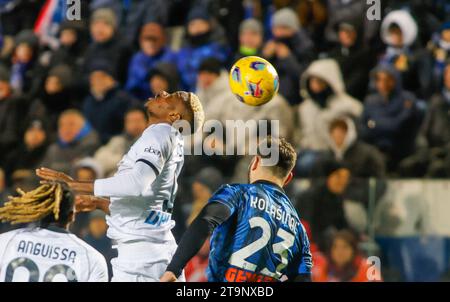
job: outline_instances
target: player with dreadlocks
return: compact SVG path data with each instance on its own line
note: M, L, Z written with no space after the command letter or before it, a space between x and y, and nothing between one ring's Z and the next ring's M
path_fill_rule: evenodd
M10 196L8 201L0 209L0 221L13 224L26 223L27 226L0 235L0 282L26 281L33 282L68 281L73 282L104 282L108 281L108 272L105 258L91 246L67 231L69 225L74 219L74 195L66 186L60 183L48 183L28 192L17 189L19 196Z

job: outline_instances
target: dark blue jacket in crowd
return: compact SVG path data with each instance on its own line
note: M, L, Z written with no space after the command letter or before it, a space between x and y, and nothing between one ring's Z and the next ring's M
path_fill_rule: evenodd
M164 48L158 55L152 56L147 55L141 51L137 52L132 58L129 64L128 71L128 76L125 88L127 91L140 100L145 100L151 96L150 88L147 79L148 73L154 68L157 63L162 62L166 62L176 64L176 54L168 48Z
M188 45L180 49L178 53L177 65L179 70L182 84L183 88L189 91L195 91L196 87L197 75L198 69L202 61L207 58L213 57L225 63L229 52L227 47L216 42L210 42L200 46L195 47Z
M372 73L374 76L377 71L383 71L392 75L396 80L396 86L387 101L380 93L376 92L367 96L365 100L362 118L362 137L369 143L374 145L389 156L392 160L398 160L411 153L414 147L414 140L421 118L421 114L417 106L417 99L413 93L403 90L400 74L390 65L379 65ZM412 102L411 106L404 106L407 101Z
M124 91L120 90L117 85L106 93L102 100L97 100L91 95L86 97L83 104L83 112L85 116L98 133L102 144L106 144L112 136L119 134L123 131L125 112L132 106L136 105L137 101Z

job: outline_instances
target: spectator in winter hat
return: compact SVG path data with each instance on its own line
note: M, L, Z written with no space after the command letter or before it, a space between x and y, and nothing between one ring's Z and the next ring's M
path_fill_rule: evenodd
M416 42L418 34L418 25L409 12L402 10L396 10L390 12L383 20L381 28L381 39L386 46L386 50L379 60L378 64L388 64L395 68L400 74L404 88L422 97L427 96L427 90L430 78L424 51L417 47Z
M419 109L415 95L403 88L400 74L392 65L380 65L374 69L371 75L376 85L376 92L367 96L364 102L364 109L361 120L362 122L361 137L367 142L377 147L386 156L388 169L393 171L400 160L411 154L414 148L414 141L422 119L422 113Z
M167 45L167 39L164 27L160 23L151 22L142 26L139 39L140 50L131 58L128 70L128 75L125 89L137 98L144 101L145 100L152 95L147 82L146 77L151 70L159 63L162 62L171 63L176 65L176 55Z
M72 71L68 65L58 65L50 69L44 83L44 88L42 91L32 103L30 107L29 114L30 118L48 119L48 121L51 132L55 132L57 127L57 121L60 114L66 109L73 108L77 105L73 95L72 83L73 85Z
M124 44L118 35L117 30L117 19L113 11L107 8L101 8L96 10L95 10L91 17L90 31L93 42L89 46L86 52L83 68L83 73L86 78L86 85L89 72L97 60L107 61L109 65L117 68L117 80L121 83L126 82L128 63L131 53L131 52L128 46Z
M256 19L247 19L242 21L239 27L239 48L237 52L234 57L235 61L242 57L252 55L256 56L260 56L263 43L264 34L263 29L261 22Z
M304 149L315 150L315 151L327 149L327 142L328 130L327 126L334 118L346 116L356 118L360 116L363 108L360 102L347 94L339 66L335 60L331 59L321 59L313 62L301 76L300 85L300 93L304 99L298 108L300 124L298 136L300 146Z
M23 30L15 36L15 46L11 60L11 76L10 80L11 86L15 92L23 94L33 94L37 88L39 82L39 74L36 73L36 60L38 56L39 42L37 37L32 30Z
M59 46L56 50L52 52L49 64L49 68L62 64L68 64L73 72L78 71L82 62L84 53L87 45L87 30L82 22L83 21L66 21L68 20L62 22L59 28L58 38L59 40Z
M82 107L84 115L98 133L103 144L107 143L111 137L122 132L123 128L123 123L124 113L137 102L127 93L121 89L115 78L114 69L105 61L97 61L91 68L89 77L90 89L90 94L85 99Z
M298 94L296 93L299 89L299 75L303 72L314 57L313 48L313 44L311 40L300 26L298 18L294 11L288 7L275 12L272 18L272 23L271 27L273 38L266 43L262 50L262 55L272 63L277 70L280 81L280 88L279 92L288 100L290 104L298 104L300 101Z
M206 58L213 57L220 60L223 64L226 60L229 52L228 47L214 40L212 34L213 30L211 17L206 9L202 7L195 7L189 12L186 27L186 43L180 50L178 54L178 69L180 73L183 88L189 91L195 91L198 69L202 61ZM185 59L189 57L189 61Z
M328 53L328 57L335 59L338 63L342 72L343 78L347 92L356 99L361 100L365 97L367 91L369 78L369 73L375 63L375 58L374 51L362 43L362 34L358 25L358 24L350 22L343 22L339 24L338 33L339 44Z

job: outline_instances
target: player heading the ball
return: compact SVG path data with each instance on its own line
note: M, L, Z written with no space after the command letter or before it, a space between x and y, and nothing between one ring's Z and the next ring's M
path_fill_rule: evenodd
M158 281L169 263L176 248L176 243L171 231L175 223L171 218L171 214L177 190L177 180L184 162L184 150L182 134L190 134L202 127L204 119L202 106L196 94L180 91L170 94L163 91L145 104L149 117L149 126L119 162L117 173L112 177L88 182L77 181L60 172L44 168L39 169L35 172L44 180L63 181L79 194L83 194L79 199L79 208L89 210L99 208L107 213L106 219L109 227L106 235L117 243L118 257L112 260L113 274L113 281Z

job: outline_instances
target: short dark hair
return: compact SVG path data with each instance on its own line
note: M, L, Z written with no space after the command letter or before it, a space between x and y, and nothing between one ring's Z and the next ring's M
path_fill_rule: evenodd
M283 137L277 138L270 136L268 136L263 142L259 144L258 149L258 155L263 158L270 158L270 154L268 155L262 155L260 147L264 143L268 148L272 148L272 145L276 144L278 147L279 156L276 165L264 167L268 169L276 176L280 178L286 177L292 170L296 164L297 154L293 146Z
M213 73L219 76L223 67L222 62L217 59L213 57L208 57L202 61L198 69L198 72L208 72Z

